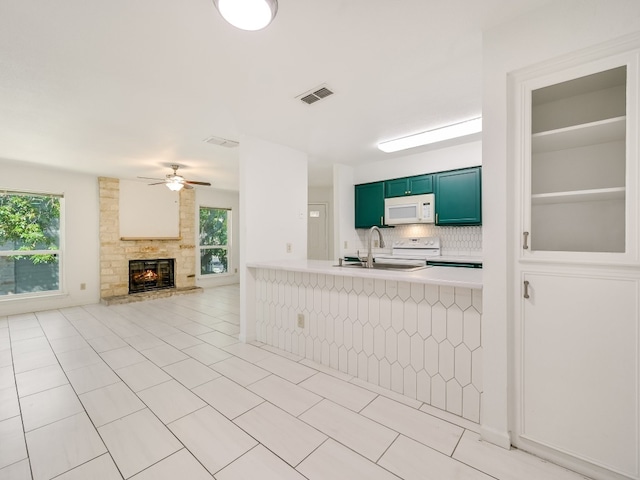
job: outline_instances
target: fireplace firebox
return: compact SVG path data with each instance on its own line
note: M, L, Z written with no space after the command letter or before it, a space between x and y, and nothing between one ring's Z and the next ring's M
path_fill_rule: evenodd
M129 294L171 288L175 288L174 267L174 259L147 259L143 260L129 260Z

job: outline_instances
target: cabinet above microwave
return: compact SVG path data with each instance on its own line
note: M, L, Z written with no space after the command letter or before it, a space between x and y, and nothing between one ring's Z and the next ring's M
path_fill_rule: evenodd
M417 195L433 193L433 174L426 174L417 176L388 180L384 181L384 188L385 198L400 197L410 195Z

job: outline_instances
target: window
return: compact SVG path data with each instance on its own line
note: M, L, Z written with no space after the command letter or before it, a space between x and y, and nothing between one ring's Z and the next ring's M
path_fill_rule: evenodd
M231 210L227 209L200 207L199 212L199 227L200 275L212 275L228 273L230 268L229 262L230 242Z
M62 196L14 192L0 192L0 299L19 294L30 294L60 290L61 268L60 258L61 254L60 235Z

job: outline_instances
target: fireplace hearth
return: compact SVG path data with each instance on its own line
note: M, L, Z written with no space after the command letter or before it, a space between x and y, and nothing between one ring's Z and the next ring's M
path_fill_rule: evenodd
M142 260L129 260L129 294L166 289L175 287L174 263L174 259L146 259Z

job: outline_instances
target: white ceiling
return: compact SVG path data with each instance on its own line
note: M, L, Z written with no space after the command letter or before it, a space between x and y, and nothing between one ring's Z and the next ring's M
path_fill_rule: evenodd
M203 143L211 134L238 141L244 133L309 153L311 186L330 183L329 166L335 162L355 165L395 157L376 150L377 142L481 115L481 31L548 3L544 0L280 0L277 17L267 29L255 33L238 30L225 23L210 0L0 0L0 158L48 165L92 174L125 178L165 176L171 163L181 164L186 178L212 182L215 188L238 190L238 150ZM325 82L336 94L311 106L294 97Z

